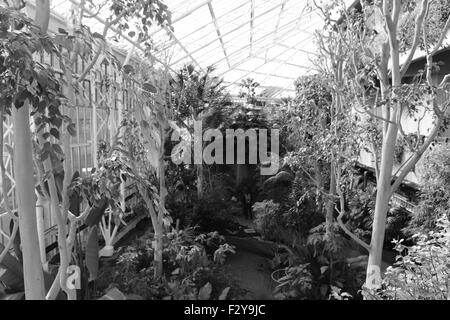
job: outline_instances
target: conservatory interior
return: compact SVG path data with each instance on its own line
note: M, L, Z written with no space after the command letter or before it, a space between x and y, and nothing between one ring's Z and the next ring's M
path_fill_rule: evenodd
M450 147L449 142L450 0L384 1L313 0L0 0L0 153L0 300L421 300L450 299Z

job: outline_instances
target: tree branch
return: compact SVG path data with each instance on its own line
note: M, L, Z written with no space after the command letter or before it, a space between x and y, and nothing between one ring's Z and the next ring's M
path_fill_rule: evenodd
M18 230L19 225L18 221L14 221L13 229L11 233L7 243L0 255L0 265L6 255L12 247Z
M338 210L336 206L335 209L339 214L337 218L338 223L341 229L353 240L364 248L369 252L370 252L371 248L369 244L366 243L362 240L356 235L348 229L346 225L343 223L342 218L344 216L345 212L345 200L343 195L342 192L338 191L338 193L340 196L340 204L341 210Z
M436 124L433 129L431 133L420 149L416 152L414 154L406 163L404 168L399 175L395 180L391 187L390 192L390 196L394 195L393 194L408 174L414 167L420 159L423 154L433 141L439 132L442 122L441 117L438 117Z
M410 51L405 62L401 68L400 73L402 78L404 76L408 69L413 58L419 43L420 39L420 35L424 19L426 17L428 10L429 3L428 0L423 0L420 12L417 16L415 20L415 29L413 43Z
M83 82L91 70L97 62L97 61L100 56L103 49L103 48L100 44L99 47L95 55L89 64L82 73L79 77L77 81L80 83ZM102 36L103 36L104 40L105 42L106 40L106 36L111 26L117 23L128 11L128 10L123 10L115 19L105 24ZM133 10L133 8L129 9L129 10Z

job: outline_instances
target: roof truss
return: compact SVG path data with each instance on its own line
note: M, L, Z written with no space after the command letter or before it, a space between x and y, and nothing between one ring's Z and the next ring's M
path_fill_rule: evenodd
M156 49L153 54L156 61L174 71L180 63L188 60L202 70L207 66L205 62L218 68L216 76L221 77L229 77L233 71L246 74L235 81L227 83L235 84L245 77L259 76L257 81L261 83L270 78L273 82L277 79L294 80L306 70L312 70L302 62L306 54L316 55L311 48L303 45L306 41L310 42L313 35L314 21L311 17L315 14L314 10L305 11L307 0L230 0L230 9L217 0L193 0L189 4L180 0L165 0L171 10L171 3L175 2L180 6L188 10L180 9L178 14L172 21L174 32L167 26L152 31L150 35L154 37L160 49ZM112 26L111 30L132 46L148 53L141 45L128 36ZM85 5L84 11L90 15L101 24L106 24L108 15L96 15ZM181 36L177 32L177 26L188 24L191 19L195 28ZM172 62L165 62L163 56L167 49L175 48L177 53ZM284 66L293 67L296 73L282 74L277 74L277 69ZM274 70L267 72L268 68L260 70L269 63L278 65ZM209 15L209 19L201 19L201 24L197 24L196 17L204 17L205 13ZM211 27L215 33L213 38L207 32ZM80 6L80 0L68 0L72 3ZM287 92L287 88L280 86L280 92ZM198 32L198 44L194 39ZM208 37L201 38L200 32ZM60 4L66 1L57 0ZM190 44L196 42L196 47ZM242 37L247 37L239 42Z

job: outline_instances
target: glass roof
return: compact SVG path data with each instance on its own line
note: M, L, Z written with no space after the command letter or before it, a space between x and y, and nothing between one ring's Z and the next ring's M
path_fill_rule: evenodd
M313 41L313 32L324 24L319 12L307 7L309 0L163 0L172 13L173 33L164 28L153 26L150 30L155 47L155 56L161 60L168 61L168 65L175 71L187 62L204 69L211 64L215 66L215 75L223 77L231 92L237 93L242 80L249 77L260 83L260 90L266 90L265 94L274 97L293 95L294 82L297 77L313 72L311 60L314 56L315 49ZM86 18L82 21L94 31L102 33L104 21L110 16L109 8L106 6L100 10L97 18ZM80 0L51 0L52 9L56 14L66 17L71 7L79 4ZM127 36L121 36L118 45L128 51L133 47L133 39ZM117 37L113 29L106 37ZM107 0L103 0L92 3L102 3ZM170 61L166 58L169 51Z

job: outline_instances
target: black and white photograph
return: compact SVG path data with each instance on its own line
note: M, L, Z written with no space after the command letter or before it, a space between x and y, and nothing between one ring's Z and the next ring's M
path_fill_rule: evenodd
M98 300L110 300L129 317L138 303L152 317L158 313L180 319L200 318L281 319L280 312L316 301L348 309L341 300L361 301L363 309L366 300L450 300L450 0L0 0L0 300ZM328 308L315 304L314 313Z

